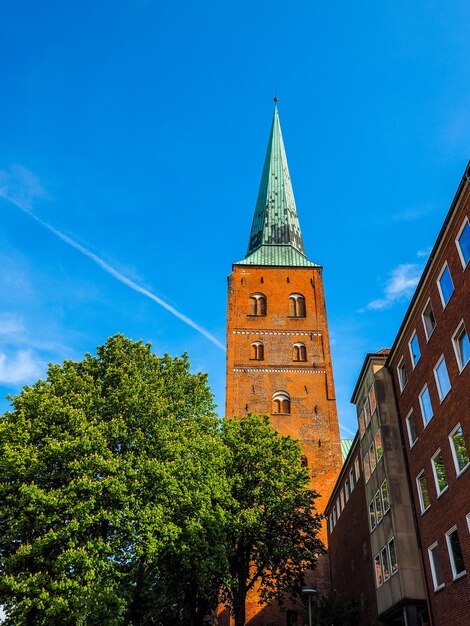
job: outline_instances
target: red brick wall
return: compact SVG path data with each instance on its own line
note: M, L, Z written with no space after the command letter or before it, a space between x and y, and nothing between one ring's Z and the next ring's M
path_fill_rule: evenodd
M336 480L341 464L339 432L321 268L256 267L235 265L228 281L226 416L238 416L250 412L270 415L273 426L283 435L290 435L299 440L311 471L312 487L322 495L317 501L318 510L323 511ZM286 619L277 607L269 607L261 610L254 595L249 602L247 623L253 626L284 624ZM291 397L291 411L289 415L272 415L272 397L275 391L286 391ZM306 317L289 317L289 294L300 293L305 297ZM254 293L263 293L267 300L267 315L258 317L251 315L250 296ZM319 588L327 589L329 585L329 563L325 560L314 575ZM250 359L251 345L255 340L264 343L265 358L262 362ZM306 362L293 362L293 345L297 342L305 343L307 355ZM326 544L326 528L321 536Z
M470 510L470 468L457 478L448 437L456 424L460 421L469 454L470 450L470 363L460 374L452 342L452 336L463 318L467 332L470 332L470 263L464 270L454 241L464 220L470 213L470 192L468 183L463 190L440 246L430 267L419 296L390 358L390 364L397 390L399 409L406 442L406 452L413 488L413 494L418 520L431 605L436 626L449 626L470 624L470 582L468 576L453 581L445 534L456 523L467 570L470 575L470 537L466 517ZM441 560L444 572L445 587L434 593L427 550L437 540L439 544ZM430 459L439 447L441 449L448 481L448 490L438 498ZM439 398L433 369L443 353L452 387L442 403ZM446 260L456 289L446 307L443 307L436 282ZM431 502L430 508L422 515L416 485L416 478L423 469L426 475ZM434 415L425 428L422 420L418 397L425 384L428 386ZM421 314L430 297L437 325L428 342L425 335ZM421 350L421 357L413 370L408 344L414 329L417 333ZM412 409L416 419L418 439L411 449L405 419ZM401 393L396 368L403 356L409 380Z

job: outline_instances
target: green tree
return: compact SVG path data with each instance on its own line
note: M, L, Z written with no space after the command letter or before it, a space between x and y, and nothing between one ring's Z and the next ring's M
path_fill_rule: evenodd
M221 503L225 495L223 450L211 394L204 374L190 374L188 358L156 357L148 346L117 335L97 349L97 356L86 355L82 361L50 366L47 376L12 399L14 409L0 417L0 597L10 625L133 625L182 623L195 624L208 603L213 603L226 562L223 534L225 514Z
M285 594L298 595L303 585L304 571L315 567L317 556L325 550L317 535L321 522L321 516L314 512L314 502L317 494L309 488L308 470L302 466L300 445L290 437L280 436L270 425L268 417L250 414L240 419L225 419L222 428L222 438L226 448L226 470L230 491L230 500L227 505L227 545L229 568L229 576L223 591L224 598L234 612L235 626L244 626L246 595L256 585L261 586L261 601L266 602L282 598Z

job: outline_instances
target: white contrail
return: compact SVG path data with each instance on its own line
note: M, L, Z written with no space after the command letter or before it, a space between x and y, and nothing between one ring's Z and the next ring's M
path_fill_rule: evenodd
M349 434L353 436L357 435L356 434L356 432L352 431L352 430L345 426L340 422L339 424L340 428L341 429L345 431Z
M102 259L66 235L38 217L25 207L16 202L14 203L24 212L63 241L89 258L119 281L123 283L135 291L149 298L167 310L179 319L207 338L219 348L225 352L225 346L207 330L179 311L162 299L133 281L111 266Z

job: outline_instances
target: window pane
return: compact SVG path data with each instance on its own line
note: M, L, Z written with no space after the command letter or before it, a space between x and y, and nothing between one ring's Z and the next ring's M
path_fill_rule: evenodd
M378 587L382 584L383 580L382 575L382 570L381 565L380 554L375 557L374 564L375 562L376 583L377 587Z
M430 500L427 482L425 475L421 475L417 480L419 496L420 500L421 508L422 513L429 508L430 504Z
M388 511L390 507L390 503L388 489L387 481L384 481L384 482L381 487L382 497L383 506L383 510L384 514Z
M433 415L433 412L428 389L427 386L423 391L420 396L420 404L424 422L426 424L429 422Z
M459 426L454 432L451 437L452 446L453 446L455 464L456 464L457 473L459 473L469 464L469 459L463 435L462 428Z
M454 339L454 343L457 355L459 369L462 370L470 359L470 344L468 335L464 326Z
M379 461L382 456L383 452L382 448L381 433L379 428L375 436L375 445L377 458L377 462Z
M458 239L458 243L462 256L465 266L469 263L470 259L470 228L469 223L467 223Z
M440 363L435 370L435 374L440 398L442 400L448 393L451 387L446 365L444 357Z
M364 411L365 424L367 428L368 423L369 425L371 414L370 409L369 398L367 397L365 402L363 411Z
M432 462L434 470L437 491L440 495L447 487L447 481L444 464L441 452L440 452L433 457Z
M456 529L447 535L447 539L449 551L454 578L465 572L465 567L460 543L457 531Z
M400 389L401 390L403 390L406 385L408 380L406 368L404 363L403 360L399 363L397 370L398 374Z
M442 296L444 303L447 304L454 290L454 286L452 280L448 266L447 265L439 280L439 283Z
M341 508L344 509L345 503L345 496L343 490L341 490L340 495L341 504Z
M346 480L344 484L344 490L346 502L349 500L349 491L348 480Z
M357 456L355 459L355 473L356 483L359 479L360 475L360 466L359 459Z
M370 410L371 414L373 414L376 408L376 401L375 390L374 385L372 385L369 391L369 398Z
M415 332L412 339L410 343L410 349L412 360L414 365L416 365L419 360L421 355L420 350L418 338L416 332Z
M353 472L351 469L349 477L350 485L350 492L352 493L354 489L354 477Z
M426 335L428 339L431 335L433 331L436 326L436 322L430 301L423 312L423 319Z
M362 411L359 416L359 426L361 438L364 434L365 430L365 426L364 415L363 411Z
M374 501L371 501L369 505L369 518L371 531L375 529L376 525L376 519L374 505Z
M428 549L429 559L430 560L432 576L434 585L434 589L438 589L442 585L444 584L444 580L438 545L436 545Z
M381 554L382 561L383 575L384 581L388 580L390 577L390 571L388 558L387 549L386 547L382 549Z
M418 437L417 436L417 432L415 418L413 413L411 413L406 419L408 434L410 445L411 446L414 444Z
M367 483L370 478L371 471L370 468L369 456L368 454L364 457L363 462L364 471L365 479L365 483L366 481Z
M375 500L376 518L376 522L378 525L381 521L383 516L382 509L381 495L379 490L375 495L374 501Z
M394 539L392 539L389 543L389 544L390 566L392 574L396 572L398 568Z
M372 443L369 449L370 465L371 472L372 474L375 470L376 466L376 459L374 443Z

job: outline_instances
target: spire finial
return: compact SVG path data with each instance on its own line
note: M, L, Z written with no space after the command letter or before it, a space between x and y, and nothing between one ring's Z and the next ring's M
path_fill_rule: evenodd
M273 99L273 100L276 104L279 100L279 99L276 95Z

